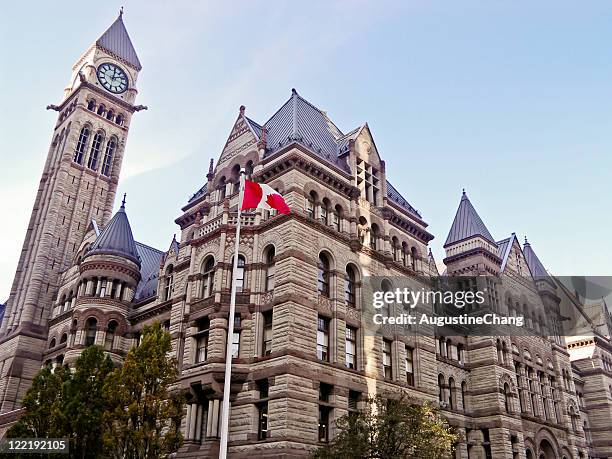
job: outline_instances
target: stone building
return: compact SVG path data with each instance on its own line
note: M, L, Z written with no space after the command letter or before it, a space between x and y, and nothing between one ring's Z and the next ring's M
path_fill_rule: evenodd
M86 345L100 344L118 365L148 324L158 320L170 333L180 372L176 385L188 398L182 429L186 440L179 457L217 457L219 442L219 426L240 168L253 180L265 182L282 193L293 212L288 216L262 211L243 212L238 262L236 324L232 339L233 361L229 447L231 457L305 457L334 436L334 419L360 408L366 395L404 392L418 399L436 402L462 434L456 458L579 458L612 456L612 378L610 328L594 327L592 336L579 341L558 336L561 319L569 314L589 314L583 302L549 275L528 242L521 244L514 234L496 242L464 192L445 244L446 276L474 276L488 287L486 307L501 314L525 316L531 333L524 336L432 336L420 333L367 335L363 329L361 288L366 277L410 277L439 275L428 244L433 238L423 217L386 178L386 167L367 123L344 134L328 116L293 90L288 100L263 125L249 118L242 106L221 154L211 163L205 182L186 203L175 220L181 231L164 252L134 241L125 204L110 218L126 135L136 91L133 85L140 65L120 17L75 66L73 84L59 110L60 116L38 195L0 337L0 425L6 427L19 416L19 404L33 375L43 365L71 364ZM108 179L99 155L115 137ZM116 68L122 69L128 82L124 92L112 93L118 85ZM100 67L111 81L107 89L98 74Z

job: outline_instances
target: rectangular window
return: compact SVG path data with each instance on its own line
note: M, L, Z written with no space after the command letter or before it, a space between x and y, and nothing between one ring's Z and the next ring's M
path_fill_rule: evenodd
M237 358L239 357L240 345L240 334L239 330L237 333L236 330L233 334L232 341L232 358Z
M318 428L319 434L318 436L319 442L325 442L325 443L329 441L329 415L331 408L326 406L319 406L319 417Z
M407 346L406 347L406 356L405 363L406 375L407 383L412 386L414 385L414 368L413 353L413 349Z
M263 330L263 341L262 352L263 356L271 354L272 350L272 339L273 325L272 320L273 318L272 311L268 311L263 314L264 323Z
M392 379L392 371L391 348L391 341L385 339L383 342L382 354L383 360L383 371L385 379Z
M268 401L258 404L258 440L264 440L267 438L268 428Z
M346 349L345 364L347 368L354 369L356 368L356 341L357 331L355 328L346 326L345 335L345 347Z
M353 412L358 410L358 404L360 397L360 392L351 390L349 390L348 403L348 408L349 412Z
M324 383L320 383L319 388L319 401L323 402L328 403L330 402L330 398L333 388L333 386Z
M329 361L329 320L325 318L318 316L317 339L317 355L318 359L325 361Z
M210 322L208 318L205 318L198 321L198 331L195 336L196 344L195 363L200 363L206 361L207 359L208 342L209 334Z

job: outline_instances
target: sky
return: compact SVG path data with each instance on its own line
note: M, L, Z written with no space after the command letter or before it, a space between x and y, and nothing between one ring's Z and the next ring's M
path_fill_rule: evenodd
M143 66L139 77L137 102L150 108L133 116L117 196L127 193L127 210L136 240L166 250L178 228L174 221L188 197L204 184L210 158L218 158L242 104L251 118L263 124L290 96L291 88L328 114L344 133L368 121L382 159L386 161L388 178L423 216L435 238L430 245L438 261L445 256L442 247L464 189L495 239L502 239L514 232L522 239L526 235L545 267L558 275L609 275L612 250L611 174L612 64L610 57L612 2L526 1L307 1L180 2L111 0L104 2L5 2L0 20L0 190L0 302L8 296L57 115L44 107L60 102L75 60L114 20L120 7L124 6L124 21Z

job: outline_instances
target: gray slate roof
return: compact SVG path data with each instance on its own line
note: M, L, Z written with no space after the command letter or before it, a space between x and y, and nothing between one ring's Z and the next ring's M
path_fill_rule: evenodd
M344 136L326 114L300 96L294 88L291 97L265 124L267 149L266 156L270 156L290 143L297 142L303 145L322 158L346 171L351 172L345 160L339 158L338 140Z
M96 42L96 45L106 51L119 57L133 66L140 71L142 67L123 22L122 18L122 14L120 14L110 27L104 32Z
M477 213L464 191L455 217L444 246L445 247L451 244L476 236L480 236L495 244L495 242L492 236Z
M161 260L164 254L162 251L136 241L136 248L141 260L141 267L140 269L141 279L137 287L134 299L136 301L140 301L144 299L152 297L156 294Z
M265 126L266 143L267 147L265 157L270 157L287 145L295 142L300 143L327 162L331 163L346 172L351 173L350 167L343 156L348 150L349 141L356 138L365 125L359 126L344 135L325 113L299 95L293 88L291 96L280 108L263 126L245 116L244 118L258 139L262 139L262 134ZM421 214L387 181L387 197L408 212L421 218ZM206 184L187 201L190 203L207 193Z
M527 263L534 279L546 277L549 277L548 273L543 265L533 250L529 242L525 241L523 248L523 252Z
M125 202L120 208L94 242L89 248L86 256L97 254L107 254L121 256L131 260L141 266L141 261L132 232L125 210Z

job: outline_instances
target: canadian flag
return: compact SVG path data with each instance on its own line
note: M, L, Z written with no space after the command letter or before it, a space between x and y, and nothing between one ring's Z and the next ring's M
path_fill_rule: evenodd
M289 214L290 210L283 197L276 191L268 185L245 180L245 187L242 206L242 210L257 208L269 210L274 209L284 214Z

